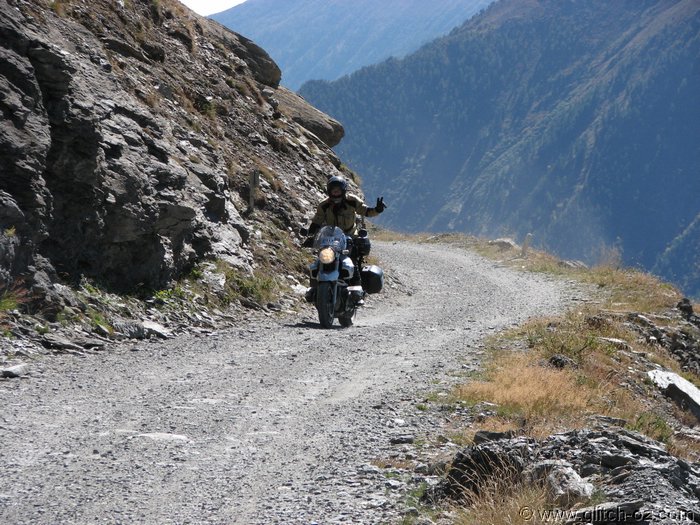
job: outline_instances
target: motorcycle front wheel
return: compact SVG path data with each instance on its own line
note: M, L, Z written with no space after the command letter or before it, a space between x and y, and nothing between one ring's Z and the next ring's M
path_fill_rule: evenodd
M320 282L318 286L316 297L316 310L317 308L320 323L323 328L331 328L333 324L335 307L333 299L333 288L330 282Z

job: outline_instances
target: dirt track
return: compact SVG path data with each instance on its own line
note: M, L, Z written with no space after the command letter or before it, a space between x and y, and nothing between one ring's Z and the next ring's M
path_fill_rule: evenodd
M515 272L457 248L447 246L376 243L372 253L381 259L392 275L385 294L371 298L351 329L320 330L311 306L293 318L260 318L226 331L159 342L121 346L82 358L58 355L34 364L29 379L0 381L0 524L76 524L99 523L148 524L391 524L406 508L402 498L411 485L389 479L370 462L409 451L410 446L392 444L399 436L419 436L440 430L440 415L415 409L427 393L449 386L455 370L472 366L479 356L478 343L487 334L531 316L560 311L577 294L572 285L545 276Z

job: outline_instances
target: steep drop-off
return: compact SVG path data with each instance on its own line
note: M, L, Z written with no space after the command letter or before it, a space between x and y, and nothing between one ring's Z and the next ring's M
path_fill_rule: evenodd
M700 90L700 4L692 0L563 2L550 0L513 1L502 0L446 37L433 42L407 58L367 68L335 82L308 82L300 92L306 99L343 122L347 137L337 151L363 175L367 192L384 193L393 205L383 217L384 223L402 230L452 230L489 235L534 233L537 243L563 256L595 262L601 253L621 252L625 263L656 270L694 295L700 294L696 263L687 255L700 252L700 238L694 225L699 210L700 182L700 108L696 95Z
M448 32L490 4L493 0L433 0L429 2L422 0L304 0L248 0L244 3L211 17L226 26L254 40L266 49L280 66L283 72L282 84L296 90L307 80L316 79L333 80L367 65L373 64L393 56L402 56L417 49L421 45Z

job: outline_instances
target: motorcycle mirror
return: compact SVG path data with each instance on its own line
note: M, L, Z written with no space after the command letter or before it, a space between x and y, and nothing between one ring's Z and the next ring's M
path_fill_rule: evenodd
M363 228L364 229L359 230L358 235L358 237L363 238L367 237L368 236L368 232L367 230Z

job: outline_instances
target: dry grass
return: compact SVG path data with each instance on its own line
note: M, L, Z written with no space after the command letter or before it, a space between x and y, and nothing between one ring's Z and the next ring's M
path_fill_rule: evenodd
M454 525L529 525L547 523L551 524L564 523L564 520L544 520L537 512L552 506L548 500L547 491L543 488L532 486L522 486L507 492L504 492L481 498L470 505L459 510L454 521ZM532 508L534 514L529 514Z
M485 380L472 382L458 388L457 394L460 399L473 404L485 401L496 403L501 414L506 417L516 416L531 420L536 418L567 415L585 410L595 399L595 393L589 388L572 392L569 386L576 383L576 374L568 370L560 370L541 366L533 361L533 355L528 353L512 353L499 356L489 363Z
M501 475L497 474L480 484L478 492L467 492L463 499L463 505L457 510L453 524L458 525L527 525L547 523L552 524L563 523L563 520L557 520L547 515L547 510L556 507L555 503L544 486L539 484L524 483L516 477L506 472Z
M641 342L639 335L625 323L625 316L590 308L580 311L571 311L563 316L533 320L514 330L504 333L488 342L492 348L481 379L456 388L455 398L469 404L488 402L497 404L497 417L488 419L477 426L464 431L465 436L478 430L504 430L517 429L534 437L542 437L561 430L584 427L590 424L590 416L603 415L628 420L628 427L669 445L673 442L673 427L677 421L688 423L680 409L663 412L659 407L657 390L647 379L645 366L638 356L643 354L651 362L662 364L666 368L681 374L680 365L665 349ZM553 355L563 355L571 360L572 365L560 370L548 363ZM677 440L673 449L686 457L692 457L695 452L687 441ZM506 350L515 341L524 341L528 347L527 351Z
M636 270L628 269L621 269L608 266L597 266L588 271L582 272L577 277L584 282L588 282L605 291L608 297L604 307L614 311L632 311L649 313L664 311L674 307L683 296L671 285L650 274Z
M49 3L49 7L54 11L57 16L62 17L66 16L67 12L67 9L70 5L70 0L54 0Z
M669 453L691 462L700 462L700 441L689 437L677 436L672 436L667 443L667 449Z
M10 312L31 301L30 293L21 280L19 280L8 286L0 287L0 335L9 337L11 334L7 321Z
M479 429L493 430L519 428L530 436L541 438L555 432L586 426L588 416L598 414L621 417L636 413L642 408L625 389L616 389L611 379L613 368L604 364L605 360L598 361L602 356L598 354L591 356L589 365L582 369L568 369L560 370L542 363L542 353L503 352L488 363L484 380L471 382L458 388L456 392L457 398L471 404L485 401L497 404L497 419L488 421L488 425L479 425Z
M272 189L275 193L279 193L284 187L283 183L279 179L273 170L268 167L262 160L256 159L255 163L260 174L270 185Z

